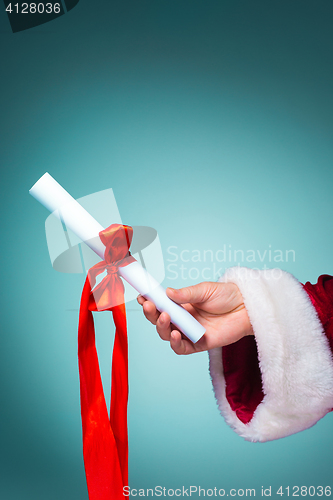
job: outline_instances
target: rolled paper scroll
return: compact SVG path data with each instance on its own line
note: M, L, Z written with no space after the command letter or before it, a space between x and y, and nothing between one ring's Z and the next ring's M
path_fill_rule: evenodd
M105 248L98 236L104 228L49 174L45 173L34 185L30 190L29 193L55 215L72 231L84 242L103 259ZM144 297L154 303L157 309L161 312L167 312L169 315L173 324L195 344L202 337L205 332L204 327L190 314L182 307L174 302L167 296L165 291L157 281L136 261L124 267L119 268L119 274Z

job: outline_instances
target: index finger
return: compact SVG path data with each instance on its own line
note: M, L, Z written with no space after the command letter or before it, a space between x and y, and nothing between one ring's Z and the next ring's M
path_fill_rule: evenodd
M137 300L137 301L140 305L144 305L142 304L148 299L145 299L142 295L138 295Z

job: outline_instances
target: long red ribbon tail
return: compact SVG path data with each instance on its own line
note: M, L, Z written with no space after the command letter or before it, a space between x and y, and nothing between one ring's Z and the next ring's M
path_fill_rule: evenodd
M128 376L128 361L126 315L124 304L116 306L112 309L116 330L113 353L112 368L112 383L110 413L110 420L108 414L103 389L95 343L95 336L93 316L89 308L89 301L91 293L91 285L87 276L82 294L79 319L78 346L83 444L83 452L89 498L91 500L123 500L123 486L128 485L128 449L127 426Z
M116 327L116 332L113 351L112 366L112 380L111 393L110 416L110 423L113 430L118 452L120 468L122 473L123 486L128 485L128 439L127 416L128 394L128 347L127 334L126 315L125 304L120 304L112 309L113 316Z

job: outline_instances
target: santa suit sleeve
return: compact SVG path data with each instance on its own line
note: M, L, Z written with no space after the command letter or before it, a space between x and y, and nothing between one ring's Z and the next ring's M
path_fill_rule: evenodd
M266 441L284 437L309 428L333 408L333 278L329 276L320 276L316 285L299 283L292 275L279 269L261 270L261 271L238 267L228 269L219 281L235 283L240 288L255 336L248 336L231 345L209 351L211 377L218 406L227 423L242 437L250 441Z

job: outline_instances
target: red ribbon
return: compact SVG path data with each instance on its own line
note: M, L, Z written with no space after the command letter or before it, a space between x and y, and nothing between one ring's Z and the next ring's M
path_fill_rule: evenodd
M126 315L124 300L124 286L118 274L118 268L135 261L129 252L133 231L131 227L114 224L99 233L100 238L105 247L104 260L91 268L88 273L82 293L79 318L78 347L83 447L83 452L89 498L91 500L123 500L123 487L128 485L128 445L127 422L128 380L128 357ZM111 310L116 328L112 360L112 376L110 416L108 414L100 373L95 341L94 321L92 311ZM97 276L107 270L107 276L94 288Z

